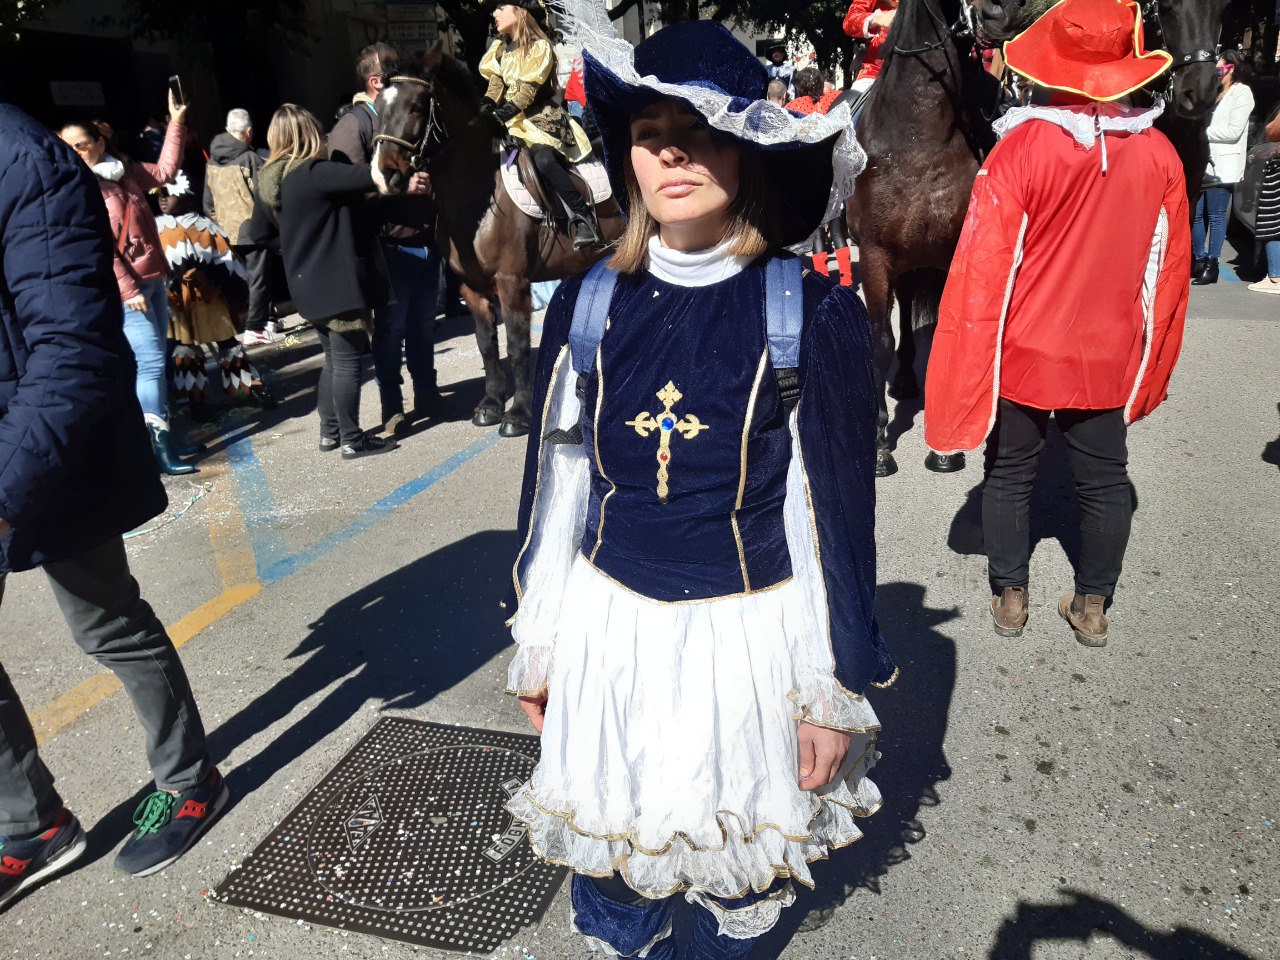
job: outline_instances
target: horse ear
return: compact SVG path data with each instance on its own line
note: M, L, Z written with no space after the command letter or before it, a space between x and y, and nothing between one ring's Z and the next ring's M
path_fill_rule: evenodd
M445 55L441 41L436 41L431 47L427 49L423 56L423 64L424 72L431 73L439 69L444 60Z

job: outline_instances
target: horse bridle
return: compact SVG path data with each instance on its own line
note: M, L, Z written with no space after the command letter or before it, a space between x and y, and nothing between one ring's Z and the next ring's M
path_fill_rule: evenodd
M1173 63L1168 75L1170 83L1174 74L1179 70L1202 63L1216 63L1218 57L1216 51L1201 48L1183 55L1181 59ZM1155 33L1159 35L1160 46L1168 49L1160 18L1160 0L1143 0L1140 9L1144 22L1150 22L1155 28Z
M945 47L950 41L958 39L971 39L977 42L969 15L971 9L968 0L963 0L960 16L954 24L948 25L942 15L934 9L933 3L926 0L923 5L937 28L942 32L942 36L935 42L918 48L901 48L895 43L893 47L893 53L903 56L919 56L923 54L937 51Z
M391 142L411 152L410 166L413 171L421 171L428 161L426 154L429 142L439 130L439 135L434 137L439 143L447 142L447 135L443 125L437 117L435 97L428 95L430 105L427 122L420 138L416 143L391 135L380 133L373 138L375 145L382 142ZM396 75L386 79L385 84L392 84L400 82L417 84L426 87L430 86L429 81L409 75Z

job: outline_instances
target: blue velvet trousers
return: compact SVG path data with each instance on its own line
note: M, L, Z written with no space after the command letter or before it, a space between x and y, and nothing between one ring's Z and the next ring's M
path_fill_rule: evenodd
M623 957L635 957L647 948L646 960L746 960L757 939L737 939L719 934L718 919L711 911L700 906L693 906L694 916L690 938L683 951L678 949L672 930L674 912L684 896L678 894L659 900L648 900L634 893L618 878L597 879L575 873L572 879L572 899L576 928L580 933L604 942ZM778 894L788 881L781 880L768 890L732 900L714 899L728 910L744 908Z

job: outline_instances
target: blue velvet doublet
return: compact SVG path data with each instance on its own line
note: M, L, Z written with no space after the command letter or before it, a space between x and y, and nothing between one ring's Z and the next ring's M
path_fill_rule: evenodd
M750 268L716 284L700 287L677 286L645 273L618 283L597 362L597 376L589 381L582 412L584 445L595 468L581 552L597 569L636 592L661 601L703 600L773 587L792 576L782 517L790 450L788 431L776 388L762 390L766 376L771 381L764 316L764 271Z
M887 683L896 672L875 619L874 467L876 418L868 314L854 291L807 272L802 283L804 321L800 341L795 429L800 449L794 451L788 417L769 356L765 305L765 261L761 259L724 281L701 287L676 286L646 272L618 277L593 375L583 377L578 389L583 448L591 468L590 493L579 543L583 558L622 587L659 602L697 602L767 590L793 576L784 518L791 458L799 455L813 545L823 579L821 587L836 679L847 690L860 694L868 683ZM534 409L544 417L554 379L574 375L568 364L569 329L582 277L563 281L546 313L535 384ZM535 422L528 449L518 525L519 540L528 548L547 427ZM518 605L528 553L523 548L513 571L514 600Z

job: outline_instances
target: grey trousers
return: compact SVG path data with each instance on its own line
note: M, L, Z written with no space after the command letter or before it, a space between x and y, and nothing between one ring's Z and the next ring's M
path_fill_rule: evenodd
M46 564L44 568L56 599L75 641L85 653L115 673L129 696L146 735L147 755L158 789L183 790L198 784L210 767L201 719L186 675L173 644L129 571L123 540L117 536L73 559ZM33 727L7 675L0 666L0 837L27 834L44 828L64 806L49 771L38 754ZM4 578L0 576L0 600L3 596Z

